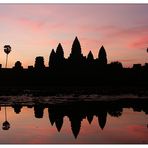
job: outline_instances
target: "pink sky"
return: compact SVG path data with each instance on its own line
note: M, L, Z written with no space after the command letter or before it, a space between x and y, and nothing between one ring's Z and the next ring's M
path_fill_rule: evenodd
M5 62L5 54L3 51L3 46L6 44L10 44L12 48L12 51L9 56L8 67L14 66L15 62L18 60L22 62L23 67L27 67L29 65L34 65L35 57L38 56L44 56L45 63L46 67L48 65L49 57L51 50L56 48L59 42L63 44L64 52L66 58L68 57L71 51L72 42L77 35L79 39L81 44L83 54L87 56L88 52L91 50L96 59L100 48L103 44L107 53L108 59L108 63L114 61L118 61L122 62L125 67L131 67L133 63L139 63L143 64L148 62L148 54L146 50L148 46L148 4L134 4L88 4L41 4L0 4L0 21L1 19L0 28L0 48L1 46L0 55L0 62L4 68Z

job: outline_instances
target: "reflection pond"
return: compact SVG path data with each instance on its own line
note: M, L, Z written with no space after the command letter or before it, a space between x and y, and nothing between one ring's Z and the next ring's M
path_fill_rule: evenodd
M131 98L114 99L98 100L80 99L65 101L65 102L59 99L54 99L55 103L51 98L42 99L37 98L33 98L26 100L21 99L18 97L7 98L3 97L4 98L0 98L0 143L9 143L34 144L38 143L43 144L73 143L71 144L80 143L100 144L125 143L148 143L148 103L148 99L144 98Z

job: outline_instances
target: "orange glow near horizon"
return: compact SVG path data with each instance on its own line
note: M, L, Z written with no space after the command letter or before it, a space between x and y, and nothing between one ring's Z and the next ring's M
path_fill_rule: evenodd
M56 49L58 43L62 43L64 49L64 53L66 58L68 57L71 51L72 43L76 35L79 38L84 56L87 56L88 52L91 50L95 58L97 58L99 49L103 44L106 50L109 63L113 61L121 61L124 67L131 67L135 63L139 63L143 64L148 62L148 55L146 51L148 44L148 20L147 22L148 4L106 4L61 4L63 5L57 4L17 4L0 4L0 17L1 21L0 36L0 56L1 54L0 62L4 68L5 62L5 55L3 51L3 46L7 44L12 46L12 51L9 56L8 67L13 67L16 61L20 60L24 68L26 68L30 65L34 65L35 57L40 56L44 56L45 65L48 66L49 56L52 49Z

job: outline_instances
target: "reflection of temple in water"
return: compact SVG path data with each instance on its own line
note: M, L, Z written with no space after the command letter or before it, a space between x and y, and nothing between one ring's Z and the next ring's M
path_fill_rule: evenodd
M14 103L12 106L13 109L14 107L14 111L17 115L18 114L21 112L22 105L18 103Z
M53 125L55 123L57 129L60 133L61 127L62 129L64 115L62 111L57 111L56 109L52 108L53 109L48 108L49 122L50 120L51 125Z
M80 102L80 104L73 105L48 107L49 119L49 120L52 126L55 123L56 126L58 131L60 131L62 127L63 123L63 119L66 115L68 117L71 124L71 129L74 136L76 139L78 136L81 128L81 124L83 119L87 119L88 123L91 124L93 120L93 119L95 115L98 119L98 123L99 127L103 130L105 127L107 120L107 114L113 117L119 117L122 115L123 109L124 108L133 108L133 112L134 111L136 110L134 109L135 105L139 106L141 109L141 111L144 111L146 115L147 114L148 108L145 102L139 102L134 103L134 101L127 101L123 102L113 102L103 103L105 102L94 103L93 105L87 104L82 104L82 106Z
M66 104L58 105L54 104L52 105L40 103L34 103L34 105L25 105L29 108L32 108L32 106L34 110L34 114L35 118L43 118L45 108L48 108L48 117L52 127L55 123L55 127L56 127L58 132L60 132L62 128L63 124L64 117L67 116L69 119L71 126L71 130L75 138L77 138L80 132L81 126L83 119L86 119L90 125L92 122L95 115L98 119L98 123L99 127L103 130L105 127L107 120L107 115L109 115L113 117L118 117L122 116L123 108L132 108L133 110L134 111L139 112L143 111L146 114L148 114L148 100L141 100L137 101L133 100L124 100L126 101L121 100L121 101L99 102L83 102L71 104ZM12 107L13 108L15 113L18 114L20 113L23 106L21 103L14 103L13 102ZM8 129L10 128L10 124L7 120L6 107L5 108L5 114L6 120L5 118L6 123L4 123L3 129ZM148 127L147 123L146 126Z
M58 131L60 132L61 129L63 124L63 118L64 117L60 116L56 119L55 124L56 126Z
M39 104L35 104L34 109L34 113L36 118L43 118L44 110L45 106L44 108L44 105L37 103Z
M103 130L103 129L105 126L107 118L107 111L101 111L103 112L99 112L98 115L98 120L100 128Z
M69 119L71 123L71 128L74 136L76 139L80 131L81 126L81 122L83 119L83 118L82 114L77 112L75 113L76 112L71 112L69 115Z
M89 123L90 125L93 120L93 114L89 114L87 115L87 119Z

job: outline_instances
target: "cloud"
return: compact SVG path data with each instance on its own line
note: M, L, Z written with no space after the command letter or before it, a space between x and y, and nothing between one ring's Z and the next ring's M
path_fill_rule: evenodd
M136 48L146 50L148 46L148 36L147 36L143 35L145 36L140 36L140 37L136 39L130 44L128 45L132 48Z
M99 30L100 30L101 33L104 34L103 38L101 39L105 44L112 45L115 47L118 46L121 48L130 49L139 49L146 48L148 45L148 26L146 25L137 25L139 26L134 26L130 28L125 28L113 26L105 26L101 28L97 28L96 31Z
M45 23L41 21L37 21L26 18L21 18L23 19L16 20L16 23L19 23L17 24L25 27L29 27L28 28L34 31L38 31L43 30L44 26Z

